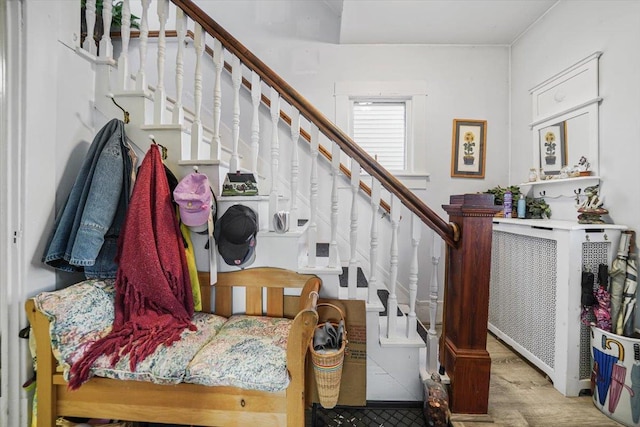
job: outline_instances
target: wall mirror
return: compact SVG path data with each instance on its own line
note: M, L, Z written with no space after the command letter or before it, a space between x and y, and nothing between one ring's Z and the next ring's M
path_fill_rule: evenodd
M585 157L589 163L592 176L597 176L599 171L598 126L598 107L601 100L598 94L598 60L602 53L596 52L540 84L531 90L533 105L533 121L531 125L533 141L533 166L548 176L560 175L562 169L566 166L571 168L579 163L581 157Z
M542 169L546 175L559 175L563 167L567 166L571 168L579 163L581 157L584 156L590 164L590 169L594 175L598 175L597 107L587 106L558 117L540 123L532 128L536 147L536 158L534 162L537 168Z

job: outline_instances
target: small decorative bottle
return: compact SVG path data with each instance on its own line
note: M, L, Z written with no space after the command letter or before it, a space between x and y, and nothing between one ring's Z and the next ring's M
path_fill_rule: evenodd
M504 193L503 207L504 205L504 218L511 218L512 216L512 192L508 191Z
M525 198L523 194L520 194L520 196L517 203L517 212L518 218L525 218L526 210L526 202Z
M538 180L538 175L536 169L537 168L530 168L528 178L529 182L534 182Z

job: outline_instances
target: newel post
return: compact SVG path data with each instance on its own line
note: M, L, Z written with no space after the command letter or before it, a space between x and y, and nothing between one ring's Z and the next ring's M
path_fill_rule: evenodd
M488 405L491 359L486 349L488 316L492 234L492 218L499 209L494 204L494 196L490 194L467 194L451 196L449 205L443 205L443 209L449 214L449 221L459 227L460 237L457 247L448 247L448 260L446 269L445 304L441 360L451 380L450 406L453 413L484 414L488 413Z

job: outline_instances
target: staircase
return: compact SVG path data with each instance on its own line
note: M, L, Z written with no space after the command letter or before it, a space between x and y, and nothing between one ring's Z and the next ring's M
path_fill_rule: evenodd
M451 248L457 245L456 227L444 221L267 66L189 0L157 0L150 9L150 0L124 0L120 32L104 34L97 43L87 36L76 52L85 57L95 73L95 117L101 122L128 112L127 134L143 153L152 139L168 149L167 165L179 178L195 168L207 174L214 189L219 190L227 172L239 170L256 174L260 196L244 197L218 197L218 215L235 203L249 204L258 214L260 226L254 266L275 266L318 275L323 279L322 297L366 300L367 344L367 400L410 401L422 400L421 377L439 369L438 336L435 329L439 290L438 275L443 239ZM419 280L428 286L429 327L422 339L416 309ZM97 18L103 21L103 28L111 28L111 5L107 1L101 15L96 15L95 0L86 0L86 26L91 34ZM270 220L278 210L289 210L292 225L287 233L276 233ZM423 234L432 263L420 263L418 255ZM195 254L199 268L208 269L205 253ZM141 17L139 32L131 29L131 14ZM217 271L234 270L218 258Z

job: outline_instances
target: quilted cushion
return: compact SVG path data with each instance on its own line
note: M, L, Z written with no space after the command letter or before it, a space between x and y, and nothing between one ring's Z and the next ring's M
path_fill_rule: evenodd
M282 391L289 385L289 377L286 364L286 346L292 320L288 319L257 316L233 315L213 339L199 351L188 366L184 382L215 386L230 386L265 391Z
M50 319L50 333L53 353L64 370L64 377L68 380L69 370L72 364L83 356L90 344L110 333L114 318L114 302L115 292L113 280L100 280L94 279L81 282L61 290L50 292L43 292L34 298L37 309ZM181 382L188 364L196 352L215 335L227 319L216 315L204 313L196 313L193 319L198 331L183 331L181 340L168 347L160 345L153 354L139 363L134 373L129 368L129 355L125 356L112 368L108 356L102 356L97 359L92 368L92 375L121 379L147 381L163 384Z
M50 335L53 354L63 368L66 378L71 365L85 353L90 344L103 337L111 330L114 318L114 300L115 292L113 280L106 280L92 279L73 285L61 290L50 292L42 292L34 298L36 308L50 319Z

